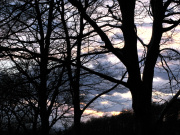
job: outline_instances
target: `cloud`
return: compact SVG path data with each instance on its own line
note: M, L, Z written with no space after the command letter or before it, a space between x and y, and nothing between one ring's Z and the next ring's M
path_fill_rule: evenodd
M167 101L170 101L168 100L172 98L172 93L165 93L158 90L153 90L152 96L153 102L163 103Z
M110 95L104 95L100 98L94 103L94 109L103 111L104 112L111 112L115 111L118 112L122 111L122 109L132 108L131 107L131 95L129 91L125 93L121 93L116 91L114 92Z
M132 104L131 99L131 95L129 91L125 93L120 93L116 91L108 95L104 95L93 103L93 106L92 106L86 110L85 111L81 120L85 122L86 121L90 120L92 117L96 117L109 116L116 115L120 114L122 110L127 109L131 109Z
M91 107L92 107L94 111L103 112L104 112L103 116L105 114L111 114L114 112L118 113L119 112L123 110L121 109L131 108L132 103L131 99L131 95L128 89L126 89L120 85L117 88L105 95L95 101ZM91 68L95 69L98 72L100 72L111 76L117 79L121 79L121 77L126 70L126 69L118 58L112 54L108 54L106 55L102 55L102 57L98 57L95 61L92 61L91 66L92 64ZM153 101L157 101L158 102L168 100L169 97L170 99L171 91L169 87L169 78L167 73L162 67L162 65L160 65L160 60L159 58L156 67L154 71L153 88L154 89L153 94ZM151 37L152 29L151 30L152 24L150 23L145 23L141 25L136 26L138 27L138 34L145 43L148 44ZM99 79L103 82L97 84L92 87L96 89L94 89L90 91L90 95L89 96L91 100L96 94L101 93L101 92L110 88L115 84L107 81L104 81L99 78L93 78L93 81L99 81L95 79ZM178 74L180 73L179 66L179 61L178 59L173 61L171 60L168 64L169 66L178 78ZM141 57L143 53L144 49L140 43L138 41L138 51L139 57ZM173 43L173 47L178 48L177 44ZM117 33L120 38L122 35L121 33ZM174 91L178 90L177 89L174 85ZM179 40L176 37L175 40ZM180 88L179 84L178 85ZM96 90L99 89L98 91Z

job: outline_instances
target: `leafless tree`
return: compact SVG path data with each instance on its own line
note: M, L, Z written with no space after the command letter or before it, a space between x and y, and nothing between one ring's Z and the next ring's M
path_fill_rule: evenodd
M25 101L29 106L33 105L37 110L36 114L40 115L41 121L41 134L49 134L49 131L56 122L63 117L66 112L68 112L71 106L67 105L67 101L62 98L65 94L67 90L67 81L65 76L65 72L64 63L58 62L54 62L47 57L59 57L60 60L63 59L63 46L54 39L56 32L51 32L57 28L61 29L61 22L58 22L55 18L57 12L55 9L56 3L53 1L46 2L40 1L23 2L19 1L20 2L14 3L5 2L4 7L1 8L2 17L1 24L1 53L2 61L14 63L11 67L16 67L14 71L21 73L24 79L21 83L26 83L33 87L34 91L32 91L30 98L25 99ZM33 123L37 125L37 121ZM57 115L54 117L51 115ZM10 68L7 70L11 70ZM52 120L48 119L52 118Z
M70 3L76 7L83 17L92 27L98 34L103 42L104 42L104 46L108 51L112 53L123 63L127 70L128 74L128 79L126 83L120 81L118 82L130 89L132 95L132 99L133 107L136 118L136 132L138 135L145 134L152 134L151 110L152 92L153 84L154 70L158 57L161 53L161 46L163 33L171 30L178 26L180 22L179 13L179 1L169 0L165 1L161 0L153 0L147 1L147 5L145 7L145 1L137 1L135 0L131 1L113 0L108 2L114 3L107 6L109 16L105 16L108 18L110 15L113 19L113 24L108 21L107 22L108 25L114 28L118 28L118 32L122 32L124 41L124 45L122 48L118 48L114 47L114 44L109 36L99 25L100 20L97 19L102 15L98 14L91 16L88 14L93 10L97 10L93 6L101 2L99 1L86 1L88 4L93 3L90 10L86 10L85 5L80 1L69 0ZM136 16L138 13L142 15L144 12L139 12L142 10L138 6L139 2L142 4L141 8L144 7L145 14L151 16L152 20L152 34L149 43L145 44L137 35L136 20ZM137 41L138 39L145 48L145 52L143 59L139 60L138 56ZM140 63L143 60L143 71L141 70ZM177 53L179 55L178 50Z

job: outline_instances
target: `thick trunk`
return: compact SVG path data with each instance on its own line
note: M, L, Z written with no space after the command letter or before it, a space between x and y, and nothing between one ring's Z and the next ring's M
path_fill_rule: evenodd
M122 29L124 37L125 43L125 45L122 51L125 61L122 61L126 67L127 69L129 78L128 79L128 83L130 90L132 94L132 101L135 119L134 128L135 135L152 135L152 130L151 111L151 107L152 89L147 86L141 79L141 76L139 64L137 49L137 34L135 28L134 19L134 15L135 1L129 0L125 1L121 1L119 0L120 8L121 6L122 20ZM130 7L131 10L127 10L127 7Z
M154 69L159 52L159 45L161 38L162 34L163 4L163 0L151 0L152 11L153 17L153 28L152 37L150 42L148 46L148 50L143 75L143 79L141 79L141 75L140 70L137 49L137 32L135 27L134 18L135 13L134 9L135 9L136 0L118 0L121 11L122 17L122 24L121 29L123 33L125 43L123 49L117 49L113 47L111 42L108 37L88 15L84 11L81 4L75 1L69 0L73 5L77 7L79 11L83 14L84 17L96 31L104 42L106 48L120 59L122 63L126 66L128 73L128 87L132 94L133 107L135 115L136 122L135 123L135 130L137 135L152 135L151 109L152 89L152 84L154 73Z
M147 89L142 83L142 86L136 88L132 90L131 89L132 95L132 101L134 113L135 119L135 128L134 126L135 134L138 135L152 135L153 128L152 127L152 123L151 104L151 94L148 94Z
M77 111L79 112L75 111L74 118L74 135L81 135L81 121L80 123L81 116L79 111Z
M42 126L40 135L49 135L49 121L48 117L44 115L43 117L41 114L41 122Z

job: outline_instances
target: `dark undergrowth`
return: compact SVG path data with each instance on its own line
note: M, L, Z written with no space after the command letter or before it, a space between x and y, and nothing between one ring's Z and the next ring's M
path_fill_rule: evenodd
M82 123L81 128L81 134L84 135L134 135L134 118L133 113L131 110L125 111L121 111L123 112L119 115L115 116L106 116L98 118L93 118L86 122ZM156 129L153 135L180 135L180 128L179 111L175 113L171 110L166 117L162 123L158 125L156 125L155 121L157 121L158 115L162 109L164 107L160 105L154 105L153 108L153 114L152 121L154 122L154 126ZM74 135L73 132L73 126L71 126L71 127L64 131L54 132L51 133L51 135ZM10 132L8 131L0 132L0 135L28 135L27 133L17 133L12 131ZM35 134L31 131L29 131L29 135L35 135L39 135L39 133ZM175 108L177 107L176 105Z
M134 118L133 114L131 110L127 110L129 111L122 111L122 113L120 115L108 117L106 116L99 118L93 118L85 123L82 123L81 130L82 135L134 135ZM177 113L177 109L174 110L173 108L177 108L177 105L174 106L168 113L168 114L164 120L164 121L159 124L156 123L158 117L164 106L165 105L153 104L152 109L153 110L152 115L153 116L152 119L154 128L153 135L180 135L180 121L178 117L179 113ZM62 134L64 135L73 135L73 126L71 127Z

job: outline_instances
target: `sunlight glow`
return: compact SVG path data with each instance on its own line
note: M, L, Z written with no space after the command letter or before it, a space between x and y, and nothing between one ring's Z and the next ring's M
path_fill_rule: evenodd
M95 110L88 109L84 111L84 114L87 115L92 115L96 117L102 117L104 114L104 112L95 111Z
M159 102L163 103L167 101L172 98L172 93L165 93L158 91L154 90L152 94L153 99L152 97L153 101L154 102L158 102L161 103Z
M112 110L111 115L115 116L121 114L123 112L113 111Z
M154 82L159 82L163 81L160 77L156 77L154 78L153 79Z

